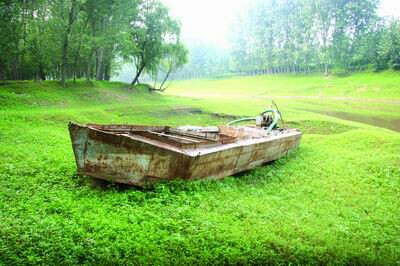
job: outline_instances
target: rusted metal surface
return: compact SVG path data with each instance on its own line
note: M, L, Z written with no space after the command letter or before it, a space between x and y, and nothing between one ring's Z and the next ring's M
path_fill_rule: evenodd
M206 178L217 179L253 168L286 155L289 151L298 147L302 133L294 129L276 130L270 133L255 127L242 127L228 126L201 128L180 128L122 125L97 125L91 124L84 126L70 123L69 129L78 170L78 173L102 179L139 186L158 181L178 178L183 179L193 179Z

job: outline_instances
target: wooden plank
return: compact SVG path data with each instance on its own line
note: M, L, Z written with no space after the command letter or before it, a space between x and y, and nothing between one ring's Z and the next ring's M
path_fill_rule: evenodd
M177 130L170 129L169 132L175 134L189 137L199 139L215 142L218 142L214 139L205 137L206 136L197 135L193 133L179 131Z
M162 136L175 139L186 141L194 143L199 143L202 141L192 139L179 136L176 136L164 133L161 133L150 131L147 132L153 134L160 136Z

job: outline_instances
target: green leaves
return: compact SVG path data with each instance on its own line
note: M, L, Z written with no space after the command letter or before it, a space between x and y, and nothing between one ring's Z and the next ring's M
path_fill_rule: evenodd
M331 67L348 70L363 70L376 59L377 41L380 35L380 24L376 13L378 4L378 0L355 0L347 1L325 0L309 0L303 1L295 0L269 1L255 1L245 16L239 19L234 27L233 48L233 56L237 70L242 71L267 70L268 73L297 72L324 71L328 74ZM385 62L389 61L381 59Z
M135 21L130 21L131 44L135 49L130 49L130 53L124 53L134 60L136 68L136 73L132 84L136 84L141 74L145 71L152 74L157 73L158 68L163 60L174 57L174 65L179 66L185 63L184 46L179 42L180 36L180 24L175 20L170 17L168 10L164 5L157 1L151 0L146 0L140 3L138 17Z
M166 7L157 0L138 1L134 0L109 1L105 0L41 0L39 1L4 1L0 3L0 24L1 28L0 37L0 79L53 79L80 78L86 76L87 82L92 78L109 80L112 72L112 67L116 69L122 61L134 61L140 69L150 72L157 68L163 56L163 44L179 41L180 25L176 20L171 18Z
M375 65L376 70L381 70L385 69L389 67L395 70L400 70L400 21L392 21L381 31L381 38L378 46L378 50L377 57Z

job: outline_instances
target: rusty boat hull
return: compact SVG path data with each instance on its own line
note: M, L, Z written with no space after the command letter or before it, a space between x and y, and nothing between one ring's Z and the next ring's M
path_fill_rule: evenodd
M70 123L69 128L74 153L79 174L106 180L138 186L165 180L182 179L218 179L251 169L284 156L290 151L298 147L303 134L295 129L279 129L268 132L262 129L251 127L225 126L217 127L186 127L176 128L152 126L112 125L81 125Z

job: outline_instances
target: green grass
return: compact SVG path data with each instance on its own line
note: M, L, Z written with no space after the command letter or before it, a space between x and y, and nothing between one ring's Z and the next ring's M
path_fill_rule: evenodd
M395 72L388 71L376 74L365 72L358 73L345 77L331 76L325 77L320 74L306 75L270 75L243 77L233 77L228 79L216 80L191 80L174 83L168 90L168 94L178 95L182 95L190 97L207 97L211 98L220 97L226 98L235 97L243 97L256 96L260 97L277 96L314 96L372 98L376 98L394 100L392 99L400 100L400 75Z
M77 176L67 125L70 120L80 122L185 125L216 125L226 123L229 119L214 113L244 116L256 114L269 103L263 98L252 98L245 96L268 92L269 85L273 95L303 95L301 85L319 86L324 77L281 77L240 78L215 81L188 81L175 83L168 95L150 94L143 88L133 89L126 84L96 82L92 84L80 82L76 85L69 83L66 89L59 87L56 82L19 82L0 86L0 264L212 264L268 264L400 264L400 252L400 134L386 129L317 114L327 106L360 115L399 118L399 105L375 102L346 102L330 99L276 99L282 110L287 124L299 128L305 132L299 149L282 159L252 171L219 181L200 181L163 183L145 190L95 181L86 177ZM335 83L336 96L362 97L356 93L346 94L351 82L356 87L366 83L381 87L382 94L363 95L372 99L400 99L400 90L393 83L400 75L393 73L373 74L361 73L346 78L331 78ZM209 97L211 92L221 95L229 91L233 85L237 86L230 96L239 94L247 97ZM265 84L264 90L249 84L251 78L255 84ZM280 94L279 83L288 85Z

